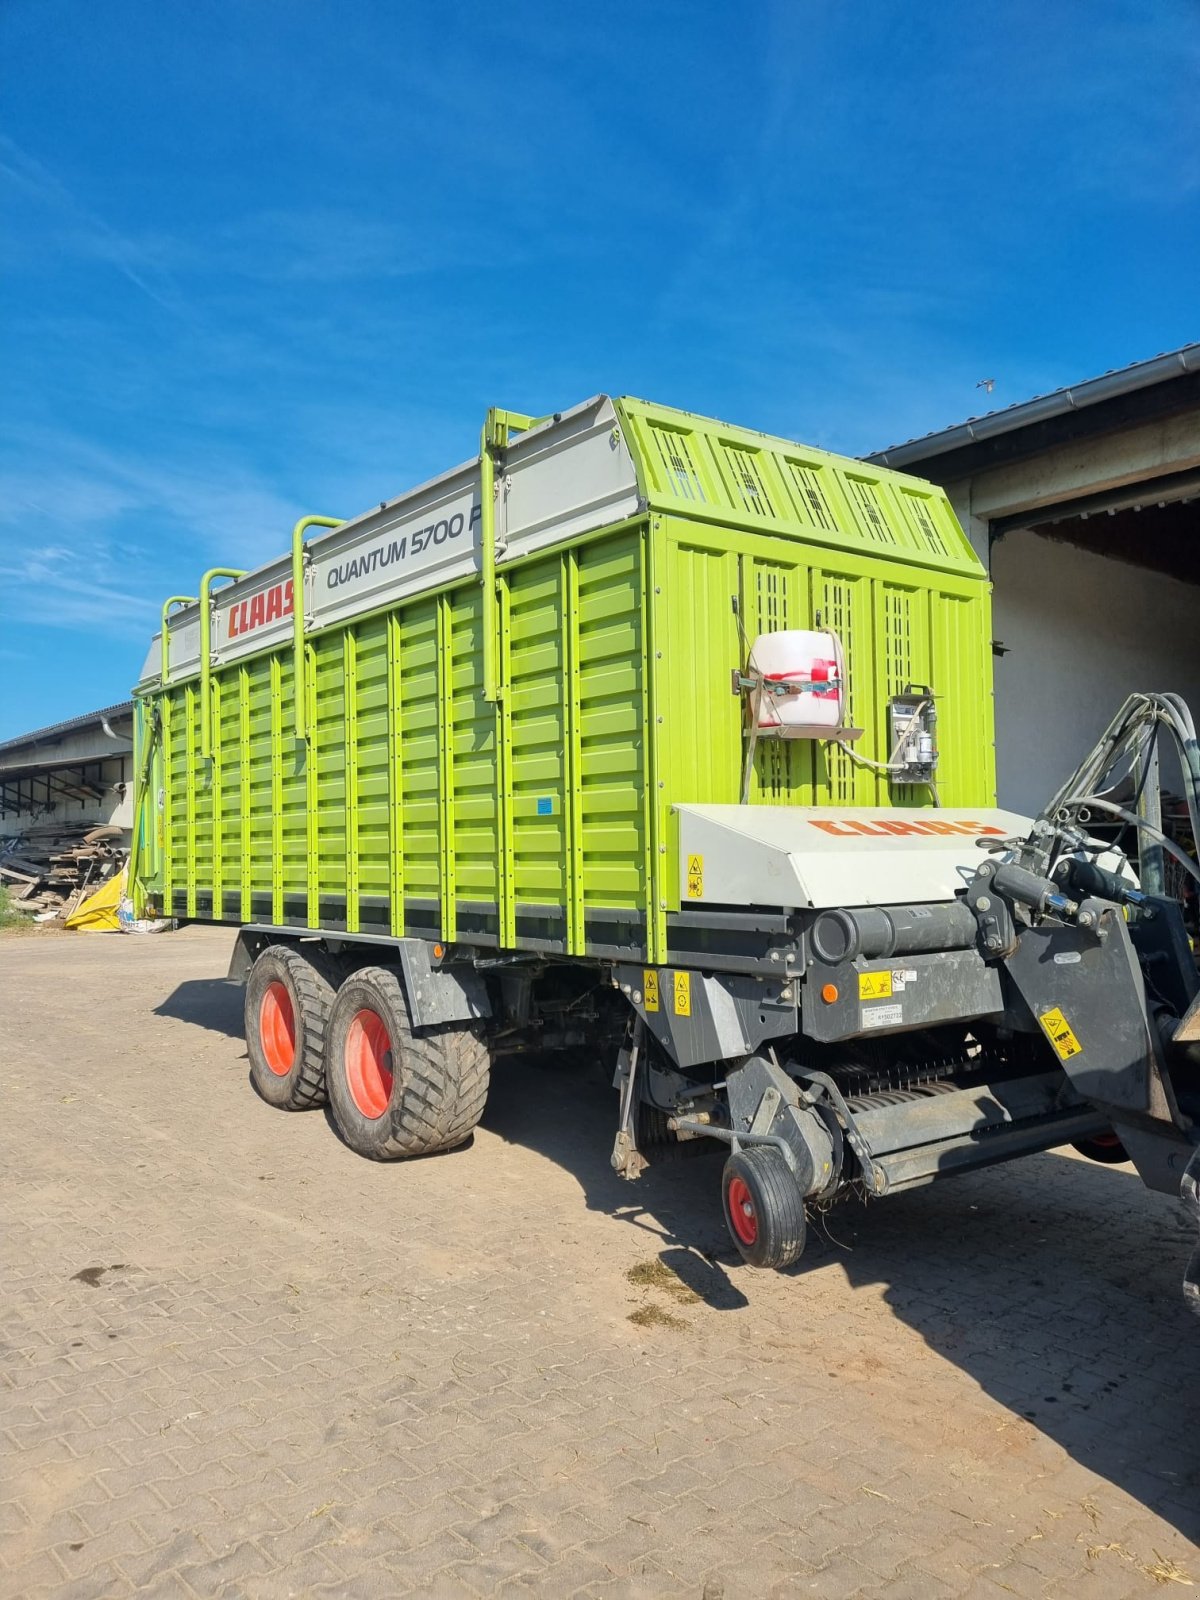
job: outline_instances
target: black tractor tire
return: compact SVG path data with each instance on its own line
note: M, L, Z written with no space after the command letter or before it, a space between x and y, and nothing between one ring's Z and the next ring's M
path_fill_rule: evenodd
M726 1222L735 1245L744 1260L751 1266L778 1269L792 1265L803 1252L806 1236L804 1197L781 1152L773 1146L757 1145L741 1149L727 1158L722 1177L722 1195Z
M255 960L245 987L245 1029L252 1085L263 1100L279 1109L300 1112L326 1103L325 1076L326 1035L335 993L332 971L323 956L284 945L269 945Z
M1076 1151L1089 1159L1102 1164L1121 1164L1129 1161L1129 1156L1122 1142L1116 1134L1110 1133L1083 1140L1073 1141L1072 1146Z
M465 1142L478 1124L486 1102L490 1071L490 1052L478 1024L463 1023L413 1030L401 976L390 968L370 966L357 969L343 981L331 1014L326 1047L326 1082L331 1110L344 1142L359 1154L380 1161L403 1159L450 1149Z

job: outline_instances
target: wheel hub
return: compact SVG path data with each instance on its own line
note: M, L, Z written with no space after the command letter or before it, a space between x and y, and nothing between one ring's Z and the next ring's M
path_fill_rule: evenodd
M752 1245L756 1242L758 1234L758 1224L755 1210L748 1186L741 1177L734 1177L729 1185L728 1198L729 1214L734 1229L739 1239L746 1245Z

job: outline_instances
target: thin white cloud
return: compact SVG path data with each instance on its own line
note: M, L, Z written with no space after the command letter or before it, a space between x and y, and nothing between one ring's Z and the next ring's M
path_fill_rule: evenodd
M214 455L202 465L176 457L151 460L109 449L68 433L45 430L20 440L28 464L14 471L0 470L0 526L21 527L33 520L74 549L81 531L152 513L164 542L182 539L197 545L202 556L239 551L270 552L282 545L297 513L293 503L239 464Z
M0 556L0 579L6 599L0 602L0 614L22 623L71 628L128 638L131 627L145 626L147 634L157 609L150 596L113 583L113 574L121 569L103 540L73 547L59 544L13 549Z
M83 203L54 173L7 135L0 134L0 173L30 196L67 219L81 252L108 263L155 303L169 311L178 312L183 309L177 290L164 273L160 263L141 245L109 224L104 218Z
M151 632L163 597L176 588L194 591L205 568L221 562L250 568L283 551L298 508L269 484L226 457L152 460L100 446L66 432L46 429L5 440L7 454L20 462L0 472L0 620L79 630L123 641L132 656Z

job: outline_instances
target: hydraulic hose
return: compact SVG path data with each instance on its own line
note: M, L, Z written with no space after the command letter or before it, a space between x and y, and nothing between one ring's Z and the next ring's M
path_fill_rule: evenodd
M1200 868L1161 831L1136 814L1100 796L1086 796L1070 803L1072 809L1095 807L1110 813L1153 837L1196 881L1200 884Z

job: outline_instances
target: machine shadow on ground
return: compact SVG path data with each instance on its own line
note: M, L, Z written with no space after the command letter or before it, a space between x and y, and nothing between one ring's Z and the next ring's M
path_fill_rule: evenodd
M806 1255L788 1272L802 1317L806 1278L837 1271L855 1288L881 1287L886 1303L937 1352L969 1374L988 1395L1041 1430L1075 1460L1140 1501L1197 1544L1200 1538L1200 1327L1183 1305L1179 1284L1192 1240L1180 1202L1145 1191L1131 1169L1104 1167L1052 1152L860 1206L842 1205L811 1231ZM713 1308L734 1312L749 1306L754 1270L741 1264L726 1233L720 1201L721 1151L661 1161L633 1185L617 1177L609 1165L617 1101L597 1067L530 1068L515 1059L498 1067L483 1126L509 1141L532 1147L574 1174L589 1206L644 1231L662 1259Z
M241 985L222 978L184 980L154 1008L154 1015L185 1022L243 1041L245 1037L244 1014L244 990Z
M1085 1467L1138 1500L1200 1544L1200 1329L1183 1305L1179 1281L1193 1240L1180 1202L1144 1190L1132 1170L1094 1165L1053 1152L947 1180L866 1206L842 1205L812 1229L804 1258L787 1273L802 1318L806 1278L840 1272L853 1289L879 1288L895 1314L999 1403L1030 1422ZM593 1058L556 1066L518 1057L498 1063L481 1128L508 1142L533 1149L575 1177L588 1207L640 1231L651 1249L712 1309L734 1314L751 1310L755 1272L741 1263L726 1232L720 1200L721 1149L704 1145L661 1158L634 1184L618 1178L609 1165L617 1107L607 1068ZM242 1040L242 990L222 979L183 981L154 1013Z

